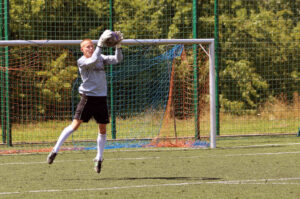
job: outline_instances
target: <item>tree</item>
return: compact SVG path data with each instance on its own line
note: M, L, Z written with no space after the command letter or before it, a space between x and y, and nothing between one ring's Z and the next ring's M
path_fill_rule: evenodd
M264 1L259 1L255 4L251 1L233 0L221 3L220 16L220 45L221 49L220 72L220 80L221 102L224 107L235 109L231 104L235 104L240 109L256 109L260 103L262 103L271 96L276 97L283 93L287 95L287 99L291 101L293 97L293 93L299 89L299 71L297 53L300 50L298 42L300 37L298 29L299 27L299 22L295 23L295 13L299 12L292 7L291 1L276 1L272 0ZM244 81L243 73L247 71L252 71L247 73L248 82L244 82L244 88L247 88L248 92L243 92L244 89L238 84ZM247 84L252 83L256 78L260 83L248 91ZM254 89L258 95L256 100L253 99L252 89ZM227 83L231 81L235 82L230 87ZM251 98L257 105L249 103ZM233 71L237 69L242 70L240 73ZM290 2L290 4L285 4L285 2Z

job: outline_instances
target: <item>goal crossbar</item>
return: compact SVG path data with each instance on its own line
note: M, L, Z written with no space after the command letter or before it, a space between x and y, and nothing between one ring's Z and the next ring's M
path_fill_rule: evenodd
M173 44L212 44L214 43L214 39L124 39L126 40L122 40L121 44L124 45L154 45ZM65 45L63 46L70 45L79 45L82 40L3 40L5 41L0 41L0 46L10 46L37 45L54 46ZM97 40L93 40L92 39L93 43L97 43L99 41Z

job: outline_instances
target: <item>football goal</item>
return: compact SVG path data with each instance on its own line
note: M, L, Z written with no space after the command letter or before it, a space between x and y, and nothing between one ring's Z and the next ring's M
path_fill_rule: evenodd
M123 62L117 65L109 65L105 68L107 77L108 89L108 103L110 115L110 123L107 128L108 136L107 148L134 147L216 147L216 121L214 47L214 39L127 39L122 41L122 46L124 58ZM16 151L49 151L65 126L70 123L79 100L78 87L81 81L76 62L82 54L79 46L80 40L11 40L9 41L0 41L0 69L1 91L0 95L1 127L1 140L4 145L13 146L18 146ZM83 149L94 148L97 132L97 127L95 121L91 121L81 126L66 142L63 148L68 149ZM114 48L103 48L103 54L114 54Z

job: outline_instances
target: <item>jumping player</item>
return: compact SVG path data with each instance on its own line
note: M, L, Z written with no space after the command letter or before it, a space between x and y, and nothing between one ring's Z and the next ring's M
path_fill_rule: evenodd
M101 170L101 166L103 161L103 153L106 140L106 126L109 122L109 117L107 103L107 86L106 75L104 69L104 65L117 64L121 62L123 58L121 47L121 41L123 38L122 32L113 32L109 30L105 30L99 39L95 50L94 45L90 39L84 39L80 44L81 49L83 56L77 60L79 71L81 76L82 82L79 88L79 94L81 95L81 99L77 107L72 123L63 130L56 144L48 156L47 159L48 164L52 164L62 144L73 132L77 130L82 122L88 122L93 116L98 124L97 150L97 154L94 160L95 164L95 171L100 174ZM115 55L108 55L108 56L101 54L102 47L108 43L115 36L116 46Z

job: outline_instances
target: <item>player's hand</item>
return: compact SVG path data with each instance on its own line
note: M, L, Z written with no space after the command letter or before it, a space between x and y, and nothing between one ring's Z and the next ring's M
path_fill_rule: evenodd
M98 41L97 46L102 47L103 47L107 39L111 37L112 33L113 32L109 30L105 30L100 37Z
M115 32L118 37L118 43L116 44L116 48L121 48L121 42L123 39L123 33L119 31L115 31Z

